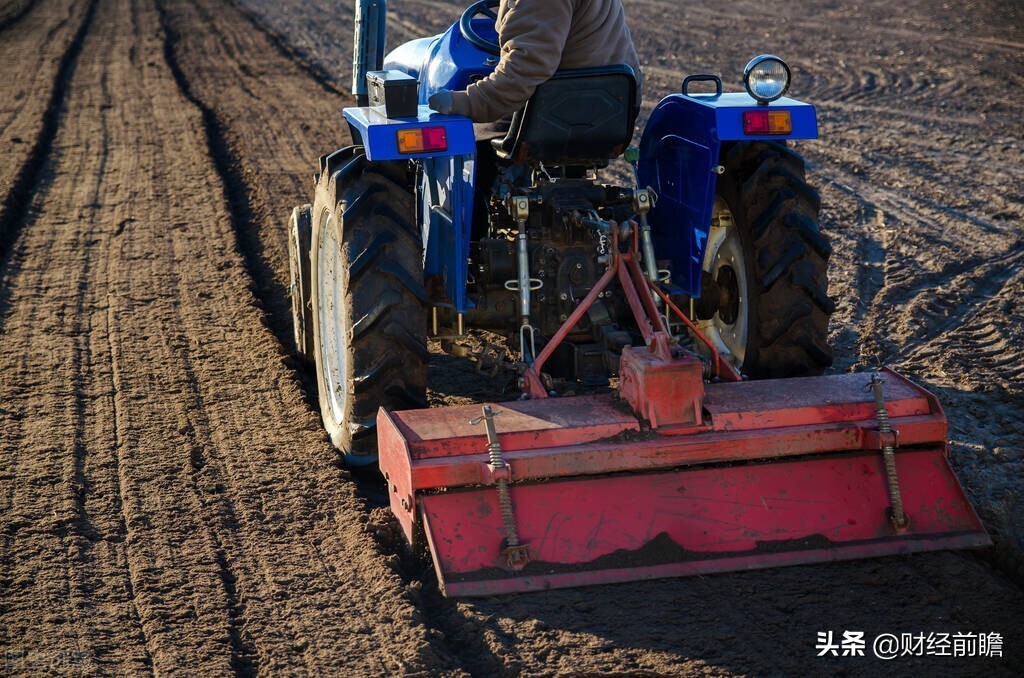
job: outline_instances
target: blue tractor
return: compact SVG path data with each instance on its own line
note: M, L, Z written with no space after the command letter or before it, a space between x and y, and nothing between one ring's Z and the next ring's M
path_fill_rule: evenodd
M743 71L744 92L725 93L717 75L691 75L655 106L633 148L637 82L631 69L619 65L555 73L510 120L504 136L477 139L470 119L433 112L425 103L437 90L459 90L490 73L499 60L493 0L476 1L445 34L410 41L384 56L384 0L357 0L354 83L358 106L343 110L355 143L320 158L314 201L292 211L290 245L296 350L315 367L323 424L350 466L379 464L392 510L409 542L428 541L441 588L447 595L477 595L988 544L988 540L947 462L946 420L936 398L894 372L819 376L832 361L826 326L835 306L827 294L826 266L831 250L818 225L819 200L788 141L817 137L814 107L785 97L791 75L785 62L769 54L754 58ZM511 402L427 409L428 336L456 350L470 327L504 334L522 396ZM628 161L618 183L602 181L613 158Z
M641 221L642 267L684 310L720 353L751 378L820 374L832 361L826 326L834 305L827 295L826 265L831 249L818 227L819 196L805 181L803 161L785 142L817 136L814 107L783 96L789 84L789 67L775 56L758 56L744 70L745 93L724 93L718 76L693 75L655 107L634 150L635 80L628 66L558 72L513 119L504 138L477 144L469 119L435 113L425 103L436 90L459 90L493 70L498 52L493 0L476 1L445 34L409 41L382 58L384 2L359 4L353 90L365 105L344 110L356 144L321 157L314 202L292 213L292 288L297 350L316 367L323 421L334 443L354 464L374 462L376 410L425 407L427 335L441 331L460 336L467 328L484 328L506 334L523 370L532 362L607 268L610 222ZM608 288L560 343L542 375L548 386L603 383L616 374L622 347L643 342L624 298ZM600 182L597 173L626 151L636 180L620 186ZM709 81L715 93L690 94L697 81ZM389 116L388 108L411 103L402 117Z

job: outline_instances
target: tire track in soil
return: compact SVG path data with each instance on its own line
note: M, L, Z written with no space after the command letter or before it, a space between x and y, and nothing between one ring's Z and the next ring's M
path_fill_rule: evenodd
M0 190L6 191L0 208L0 333L7 314L9 290L6 280L11 270L6 255L8 246L15 241L27 216L46 157L50 150L57 128L59 110L64 101L67 86L73 74L84 36L92 22L96 2L74 4L61 13L56 0L52 0L45 13L41 11L18 35L0 42L0 62L8 65L0 79L5 93L16 85L18 75L33 69L43 81L48 75L52 80L48 99L26 100L23 93L5 97L0 104L0 142L9 149L9 165L0 168ZM24 69L15 55L39 52L42 67L35 63ZM27 153L18 153L25 141L19 135L24 128L36 140ZM78 21L73 34L67 29L61 41L57 34L76 17ZM11 494L7 494L4 507L12 506ZM9 414L1 403L0 414ZM8 489L12 494L15 486L12 482ZM53 52L46 52L44 47L51 47ZM32 7L27 4L25 12Z
M242 261L234 250L223 188L208 153L201 116L180 93L167 65L159 63L165 45L151 4L100 4L101 33L90 33L54 141L48 184L39 188L36 220L20 234L20 266L8 276L13 313L1 340L2 449L26 452L5 460L3 521L4 603L0 628L9 665L24 669L60 661L91 671L181 670L203 673L243 672L258 666L304 666L311 671L382 672L436 666L401 587L358 520L361 504L330 468L331 455L312 426L294 427L308 414L276 343L259 322ZM58 606L45 617L35 611L49 600Z
M304 140L305 152L291 156L286 149L265 149L260 151L244 144L252 131L241 124L258 130L260 125L274 125L274 121L261 118L260 112L251 112L249 116L235 116L237 111L232 110L233 97L201 81L190 84L173 54L181 39L169 17L168 8L161 6L162 19L173 44L169 57L183 90L203 112L215 157L222 152L231 160L220 160L218 167L230 172L230 167L243 164L253 170L245 176L249 181L267 170L267 163L273 168L281 165L269 163L259 156L271 154L274 163L291 162L304 168L310 164L310 158L328 151L327 147L319 145L319 137L314 135ZM366 473L354 476L359 492L377 509L370 519L374 531L382 535L377 547L395 564L404 582L414 591L419 590L425 569L431 566L405 552L400 538L394 531L393 518L383 510L387 499L376 474ZM421 611L426 617L425 621L432 630L431 637L440 654L454 658L461 665L485 668L488 673L501 672L502 664L494 660L480 664L480 657L491 656L485 644L470 644L469 648L445 642L448 624L438 609L443 603L435 588L428 591ZM218 28L223 12L213 12L203 3L193 3L201 24L209 28L220 43L217 47L224 50L224 54L204 55L207 65L212 60L230 71L237 67L231 59L258 64L256 59L249 60L253 48L244 51L239 43L258 41L252 37L244 41L234 35L227 35ZM235 76L224 76L225 80L241 75L248 78L240 84L243 91L262 100L275 99L282 93L262 94L259 89L265 85L257 81L255 74L243 71ZM324 119L323 109L309 113L301 109L292 111L291 123L297 122L303 130L315 130ZM299 56L290 50L278 49L279 53L319 84L324 91L333 94L333 88L320 80L319 74L309 69ZM351 104L350 97L333 95L325 115L335 115L340 122L340 107ZM249 185L238 189L229 201L233 206L245 202L256 193ZM236 225L253 219L253 210L247 208L233 219ZM269 229L282 229L281 223L260 223L259 231L266 236ZM194 93L198 87L205 87L209 105ZM262 34L267 32L257 20L251 18L248 22ZM304 90L315 92L302 78L296 78ZM227 126L217 114L236 121L234 125ZM279 38L267 33L267 41L276 44ZM239 13L246 17L246 10L229 3ZM232 19L225 22L228 27L238 26L238 22ZM246 259L260 257L259 253L249 251ZM290 347L290 332L281 342ZM238 184L226 181L229 192ZM239 246L245 248L247 241L240 237ZM192 49L182 51L182 55L194 54ZM315 403L315 393L310 393L308 398ZM304 194L297 201L309 200ZM222 92L220 97L214 95L215 90ZM347 138L347 124L342 129ZM251 274L257 267L250 267ZM275 186L279 191L285 187ZM290 327L290 308L288 320Z
M75 612L82 617L88 617L88 593L102 589L109 574L92 570L102 567L91 555L93 543L102 539L104 535L124 539L128 533L124 510L124 485L121 479L121 455L117 454L98 462L88 450L103 447L112 439L116 449L120 449L117 399L111 399L114 413L112 421L102 422L100 431L88 417L89 401L117 392L117 379L109 311L105 314L106 326L99 324L101 313L92 318L91 309L100 307L102 302L94 296L104 291L88 284L93 266L102 270L107 264L106 258L97 261L87 259L81 271L71 330L79 345L74 364L75 422L74 450L75 454L74 477L71 485L76 492L79 529L79 566L75 567L71 577L73 586L79 577L83 580L75 586L83 595L84 608ZM99 145L101 149L90 207L98 208L108 188L104 185L109 179L106 172L111 142L111 111L113 104L110 88L110 72L105 68L100 75L98 92L100 119ZM121 573L130 628L129 636L136 642L135 669L152 670L153 665L149 641L142 623L130 569ZM84 242L87 250L99 244L95 217ZM98 389L93 386L89 374L109 372L111 381ZM98 659L97 643L89 642L92 662ZM126 550L120 549L119 559L131 560ZM100 511L93 505L96 500L102 501ZM94 465L97 471L86 473ZM91 494L96 496L86 504Z
M270 316L270 326L279 342L284 343L290 339L290 308L285 309L279 300L280 296L269 293L274 284L274 276L262 254L263 247L253 227L254 221L250 197L250 188L242 176L242 165L227 144L222 126L213 111L203 104L193 93L178 63L175 50L180 37L169 24L163 4L157 3L160 24L166 38L164 42L164 57L181 92L201 113L209 153L224 184L224 198L227 203L238 250L244 258L247 270L252 281L252 291L260 302L262 310Z
M1014 254L976 265L939 280L929 281L927 275L917 291L907 293L899 292L884 300L887 306L879 311L880 316L888 309L903 307L899 312L901 329L912 337L886 353L886 362L901 361L914 356L924 346L943 336L953 334L970 325L985 307L990 307L992 302L1008 298L1007 287L1016 276L1016 266L1024 257L1024 248ZM878 318L879 325L892 321L888 319ZM1007 358L1014 359L1012 353Z
M15 364L5 364L4 402L15 406L14 418L20 425L12 432L4 425L5 450L24 450L10 479L12 502L3 515L15 517L3 558L14 581L7 591L3 625L13 633L4 642L16 670L59 666L87 671L139 671L151 666L142 619L148 615L131 581L132 533L126 530L121 480L127 472L109 443L121 436L111 428L110 404L117 398L111 386L108 329L103 326L110 290L102 283L110 260L104 251L110 224L104 208L125 198L119 175L134 144L123 144L111 91L139 93L138 82L126 83L115 59L135 36L111 17L112 5L98 5L100 31L86 34L73 79L66 83L67 97L54 139L54 155L48 162L48 181L39 187L35 208L39 215L22 236L23 262L10 281L13 312L2 339L5 356L13 356ZM60 591L66 602L40 618L36 607L40 590Z
M239 237L239 246L249 264L257 294L269 316L269 324L283 346L291 342L291 314L288 291L286 212L272 196L288 196L288 205L308 202L309 178L316 169L315 159L321 154L350 143L347 125L340 114L340 107L349 101L289 52L232 4L230 10L201 1L172 7L161 4L172 37L170 48L181 63L208 78L189 78L183 74L181 80L209 87L205 79L223 78L220 92L188 90L188 95L203 112L220 171L224 174ZM215 64L202 64L181 45L193 46L193 36L179 31L175 21L167 21L167 14L187 13L194 16L216 43ZM321 85L321 90L296 91L289 87L293 72L282 73L264 57L267 51L280 53L288 71L298 71ZM309 132L315 129L325 136L327 144L315 150L309 143ZM231 10L237 23L222 25L219 15ZM235 152L242 142L249 151L244 159ZM251 43L258 39L261 44L259 53ZM255 58L242 59L237 55L245 53Z
M201 507L208 538L213 547L213 557L225 597L230 647L230 665L235 675L255 675L259 668L256 650L244 626L245 605L238 597L237 580L227 553L241 549L236 539L232 538L239 525L231 499L222 492L211 492L203 488L217 488L225 483L226 475L222 462L208 451L215 448L209 419L205 415L207 405L196 386L200 381L188 354L181 354L179 358L183 380L180 391L188 419L179 432L193 440L189 453L191 489L197 505ZM211 157L224 185L223 195L227 204L236 236L242 241L246 237L241 225L246 223L247 213L244 185L230 160L225 161L223 139L215 125L211 114L192 97L175 61L172 46L176 37L168 32L162 11L157 6L160 27L164 35L163 48L164 58L180 91L201 113L207 146L212 150ZM171 268L168 277L172 289L177 289L184 296L190 292ZM138 33L137 5L132 3L131 10L133 33ZM170 325L175 328L188 326L187 319L178 314ZM245 263L251 274L258 261L247 257ZM179 337L173 343L188 344L188 337ZM182 269L187 268L187 262L177 262ZM248 251L239 246L241 252Z
M20 602L14 592L28 584L49 594L50 613L43 619L22 619L4 625L5 669L50 667L92 666L98 653L127 656L122 659L140 668L148 666L147 654L105 642L105 630L125 626L141 635L130 594L126 602L117 589L128 582L105 581L92 568L102 568L105 558L95 550L98 538L118 530L95 505L102 505L110 482L102 463L97 463L85 453L91 437L102 434L85 426L81 414L91 393L86 377L93 359L86 313L81 312L91 302L84 271L76 278L70 272L63 280L75 282L64 307L72 311L68 330L76 337L68 346L67 361L53 370L67 379L71 416L46 435L64 434L67 448L47 446L42 455L51 465L42 473L31 451L21 450L19 445L0 445L10 455L5 461L2 543L0 548L6 609ZM96 1L61 8L50 2L23 26L29 32L42 25L41 20L60 17L44 34L52 56L64 53L37 73L40 79L53 77L49 98L26 102L21 95L6 99L8 103L20 101L16 110L5 110L4 136L38 127L35 143L16 175L4 204L1 234L4 243L12 242L21 229L41 177L54 169L46 160L58 131L60 111L67 101L67 88L79 66L84 40L92 24L97 5ZM18 406L18 399L2 398L3 439L34 439L40 430ZM30 484L52 480L57 491L48 498L49 515L25 513L23 504L15 481L26 471ZM18 557L26 551L15 544L27 531L41 537L43 544L30 545L28 550L41 555L48 561L39 571L58 575L48 580L27 582ZM45 643L37 644L31 633L18 633L19 629L37 629L66 622L76 650L54 653ZM17 341L20 368L41 346ZM5 266L1 303L9 300L9 282L18 266ZM8 54L3 57L10 76L22 75L26 69ZM92 244L90 228L73 243L76 249L86 249ZM34 36L26 32L3 44L16 49ZM2 369L5 378L17 377L19 371ZM19 392L30 385L22 383L15 387ZM85 171L85 184L91 179Z
M0 34L15 24L30 11L35 3L35 0L7 0L4 2L0 3Z
M88 284L94 268L102 268L106 262L85 257L79 274L73 313L69 317L69 332L75 343L71 364L71 385L74 396L73 418L74 431L71 443L73 450L72 476L68 482L74 496L77 542L76 566L70 572L71 599L81 598L73 613L82 618L88 603L88 592L101 590L104 585L103 563L92 557L93 543L110 534L125 535L127 531L123 519L123 501L119 483L114 486L116 492L110 492L110 486L101 477L101 471L111 468L107 460L100 461L88 451L94 447L91 437L95 434L100 445L111 435L107 422L103 422L102 430L94 431L87 415L88 401L96 396L89 376L110 359L97 353L110 344L95 346L90 309L95 308L99 301L94 295L102 290ZM99 75L99 87L93 90L100 111L98 137L99 152L95 174L87 179L94 182L89 207L98 207L105 191L106 172L111 142L109 111L112 107L108 70L104 68ZM137 639L142 641L144 666L152 665L134 596L129 594L124 602ZM92 218L78 243L87 251L98 245L96 220ZM79 640L82 645L95 649L97 643L80 636ZM94 504L108 497L112 505L99 508ZM130 591L130 578L126 576L125 587ZM118 461L115 455L112 466L117 469ZM116 441L116 427L112 432Z
M0 103L0 148L5 148L6 162L0 168L0 272L3 267L10 246L28 215L34 188L40 182L43 165L50 152L66 87L73 72L82 42L95 10L96 0L80 0L70 3L59 0L41 0L26 6L19 19L24 19L15 29L0 38L0 63L4 64L0 84L7 95ZM0 330L4 308L3 289L0 289ZM44 89L49 92L48 98L34 97L33 93Z
M217 570L217 577L222 587L227 617L227 632L231 649L230 666L235 675L255 675L259 667L255 647L245 628L245 604L239 599L236 573L227 553L242 550L234 536L240 526L229 494L225 492L226 474L221 460L216 456L216 445L206 413L209 408L197 386L201 381L188 352L179 352L180 384L170 384L183 411L178 417L180 424L178 431L187 441L189 466L188 471L189 488L193 495L192 504L200 509L201 520ZM163 253L178 265L169 269L166 279L169 288L184 296L195 292L184 285L176 272L188 268L188 262L178 260L174 251ZM186 346L190 344L189 337L174 328L165 340L172 346ZM187 327L189 319L176 312L168 324L170 328Z
M275 220L267 224L267 206L259 201L259 170L267 169L252 162L254 158L239 156L228 141L236 129L226 126L216 112L197 94L195 85L187 76L181 64L181 58L190 58L191 50L182 49L180 43L197 34L193 23L185 39L175 27L174 13L183 10L179 4L171 8L158 2L162 24L167 34L166 55L182 91L202 112L208 143L219 171L225 178L225 196L231 208L233 225L238 236L238 245L246 259L248 271L265 294L267 286L260 286L258 281L268 279L268 269L263 257L266 252L261 241L244 236L245 231L254 232L256 224L266 230L281 228ZM264 87L262 78L252 72L246 63L259 64L259 58L247 59L243 57L246 40L221 30L223 7L192 3L200 24L212 32L217 45L225 49L229 58L215 62L238 70L249 82L242 82L241 87L245 95L263 101L268 96L259 90ZM418 633L415 621L416 610L389 610L383 607L381 619L389 626L396 617L407 617L402 633L383 632L402 638L403 651L390 652L391 657L370 659L374 670L392 670L397 666L413 669L418 664L438 666L448 664L420 641L409 642ZM385 564L397 561L395 556L383 557L371 543L362 544L358 560L375 559ZM314 542L314 548L325 573L336 576L339 568L329 562L332 558L319 543ZM357 616L372 625L366 626L355 625L357 634L374 636L383 633L374 629L374 616L364 613ZM317 76L279 45L278 53L288 59L288 65L304 70L304 81ZM285 336L278 341L290 342L290 311L284 298L286 313L283 324L278 317L273 323L276 330L283 326ZM357 525L366 522L365 508L361 508L355 520ZM254 204L264 209L264 219L260 221L255 218ZM340 122L339 107L331 106L328 111ZM321 82L321 87L327 95L333 95L333 89ZM229 30L238 30L238 22L234 19L228 24ZM269 295L260 295L263 301L279 301ZM246 107L241 114L253 115L254 109ZM314 429L319 437L323 436L317 421ZM259 129L257 124L243 131L249 133ZM238 172L236 167L245 167L244 175ZM419 657L412 663L403 657ZM369 601L362 597L356 604L363 604ZM308 165L308 158L302 157L301 162ZM325 463L324 470L333 467ZM349 494L355 488L348 486ZM375 627L381 628L379 619ZM270 156L277 152L270 149Z
M918 348L962 326L1001 292L1016 270L1016 266L1024 257L1024 241L1010 238L1003 244L1005 251L999 254L980 246L978 252L963 251L960 258L929 262L931 270L925 270L908 250L908 243L923 243L926 239L915 234L933 224L923 208L915 209L912 203L924 201L905 198L879 189L870 189L845 177L841 180L833 176L829 186L840 190L855 203L860 214L858 222L872 226L855 236L858 267L856 305L851 314L851 325L855 326L860 364L870 366L898 362L916 353ZM998 233L1002 230L991 223L964 215L959 218L964 227ZM944 236L951 246L964 237L962 233L954 232ZM899 337L889 341L883 339L895 328L900 331Z
M262 34L270 41L281 56L295 64L308 73L326 92L340 96L344 98L349 98L349 94L338 87L332 80L331 76L323 66L311 60L304 54L288 43L284 37L272 29L254 13L236 0L226 0L254 29Z

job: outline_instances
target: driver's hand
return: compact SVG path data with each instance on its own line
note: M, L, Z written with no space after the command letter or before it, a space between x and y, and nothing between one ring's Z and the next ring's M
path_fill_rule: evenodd
M430 108L442 114L451 114L453 107L453 95L451 91L446 90L442 90L430 96L428 103Z

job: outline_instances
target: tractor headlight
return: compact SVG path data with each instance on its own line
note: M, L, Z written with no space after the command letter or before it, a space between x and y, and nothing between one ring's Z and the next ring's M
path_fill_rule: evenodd
M789 88L791 73L789 67L779 58L773 55L760 55L751 60L745 67L743 78L746 91L761 104L766 104L781 97Z

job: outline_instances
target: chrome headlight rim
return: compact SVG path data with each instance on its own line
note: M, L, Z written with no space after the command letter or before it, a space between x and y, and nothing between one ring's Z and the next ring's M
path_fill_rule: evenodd
M791 82L791 71L787 63L779 57L771 54L763 54L755 57L748 62L744 69L743 76L743 80L744 86L748 94L762 104L767 104L780 98L788 92ZM785 73L785 80L783 85L778 92L771 96L756 93L754 87L751 82L751 78L754 74L756 68L763 65L767 62L776 62L781 66Z

